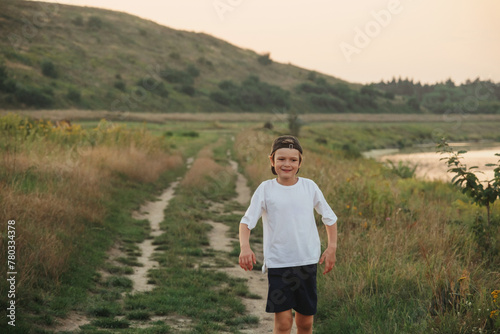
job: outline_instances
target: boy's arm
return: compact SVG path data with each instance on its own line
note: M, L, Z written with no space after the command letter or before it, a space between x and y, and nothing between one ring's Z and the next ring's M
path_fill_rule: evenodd
M324 252L320 259L319 264L323 264L325 261L325 266L323 274L330 272L333 268L335 264L336 260L337 238L337 223L329 226L325 225L328 238L328 244L327 248Z
M248 227L248 225L240 223L239 229L239 233L240 247L241 250L239 258L239 263L240 267L246 271L253 269L253 264L256 264L256 257L250 247L250 242L249 242L251 230Z

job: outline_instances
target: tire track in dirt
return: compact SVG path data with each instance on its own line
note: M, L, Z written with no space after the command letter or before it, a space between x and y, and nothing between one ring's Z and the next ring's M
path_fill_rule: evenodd
M161 235L163 233L160 228L160 223L165 219L164 212L168 206L170 201L175 196L175 191L182 177L179 177L176 181L172 182L168 188L159 196L157 201L148 201L141 205L140 209L132 214L133 218L138 219L147 219L150 223L151 231L149 236L138 246L142 255L136 260L144 266L140 267L134 267L134 274L127 276L133 281L133 291L130 293L151 291L154 287L154 285L148 283L148 272L159 264L159 263L151 258L155 250L155 246L153 244L154 237ZM193 161L193 157L187 159L187 169L189 169Z
M273 314L265 313L265 306L267 298L267 288L268 290L267 277L259 270L245 271L237 265L232 267L220 269L222 271L233 277L245 279L249 282L247 284L251 294L258 295L261 299L247 298L243 298L243 302L249 314L259 317L259 324L250 328L241 330L242 333L253 334L272 333L273 329L274 318ZM231 243L238 240L227 236L230 228L226 224L211 221L207 221L213 228L209 233L209 237L210 247L217 251L229 253L233 248ZM236 186L237 197L235 199L238 203L244 206L248 206L251 196L251 192L247 184L247 180L242 174L238 172L238 166L237 162L231 160L230 163L232 168L237 175ZM263 261L262 249L255 247L254 251L259 262ZM245 212L232 212L243 215Z
M179 183L179 179L174 182L158 197L158 201L148 201L141 206L140 210L133 213L132 217L139 220L144 219L150 221L151 231L150 236L138 245L138 246L142 255L136 260L144 266L140 267L134 267L134 273L127 277L133 282L133 291L130 293L150 291L154 288L154 285L148 283L148 272L159 264L159 263L151 258L155 250L153 243L154 238L164 233L160 229L160 224L164 219L164 210L167 208L170 201L174 196L175 190Z

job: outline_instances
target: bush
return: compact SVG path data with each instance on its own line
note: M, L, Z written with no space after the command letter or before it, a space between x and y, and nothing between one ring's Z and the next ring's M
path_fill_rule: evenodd
M180 54L177 52L171 52L169 55L170 58L176 60L180 60L181 58Z
M385 92L384 95L385 98L392 100L394 100L395 96L396 95L392 92Z
M219 83L219 88L223 91L219 92L212 92L209 97L216 102L228 106L233 105L244 110L252 110L256 107L264 108L267 107L273 107L288 108L290 105L290 92L287 91L277 86L271 85L260 81L259 77L255 76L249 76L238 86L228 79Z
M41 65L42 69L42 74L47 77L56 78L58 77L58 74L55 65L49 60L44 60Z
M118 89L122 91L125 91L126 87L125 83L123 81L119 80L114 82L114 86L117 90Z
M69 100L75 103L79 103L81 100L81 96L80 92L73 88L70 88L66 96L68 99Z
M360 89L360 93L368 96L374 98L382 94L374 88L375 87L369 85L365 85Z
M175 83L187 85L193 85L194 81L193 78L188 72L172 69L166 68L168 69L163 70L160 72L160 76L165 80L171 83Z
M47 93L51 92L41 90L37 88L33 87L28 87L17 85L15 95L18 102L24 104L28 106L38 107L42 108L49 107L53 104L53 98Z
M4 81L8 79L8 75L7 70L4 64L0 64L0 88Z
M213 68L213 63L209 60L204 57L201 57L197 59L198 64L199 64L203 66L210 67L208 68Z
M71 21L74 25L79 26L83 26L84 24L83 17L80 15L77 16Z
M169 94L169 91L166 89L164 84L162 82L161 84L156 87L156 88L152 90L153 93L163 98L168 98Z
M420 103L418 101L416 97L412 97L408 99L407 104L412 110L416 111L420 111Z
M179 91L191 97L195 95L195 88L192 86L188 85L184 85L179 88Z
M87 27L92 30L99 30L102 28L103 24L102 20L99 17L95 16L90 16L87 22Z
M258 60L259 64L264 65L269 65L273 63L273 62L270 58L270 53L266 53L266 54L259 56L257 60Z
M230 106L232 102L231 99L232 98L223 92L211 92L209 96L211 100L212 100L218 103L226 106Z
M347 112L346 103L342 100L334 96L323 94L311 94L310 97L310 102L314 105L321 108L325 109L329 109L330 111L337 112Z
M185 72L188 74L193 78L199 77L200 73L199 69L197 68L192 64L188 65Z
M234 83L230 80L223 80L225 81L221 81L218 86L221 90L230 91L234 91L238 89L238 85Z

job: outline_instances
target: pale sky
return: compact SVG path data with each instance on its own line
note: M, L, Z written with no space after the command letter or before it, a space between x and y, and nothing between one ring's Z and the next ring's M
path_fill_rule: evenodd
M366 83L388 80L393 77L412 78L423 83L433 83L451 78L457 83L478 77L500 82L500 0L320 0L311 1L297 0L144 0L138 1L116 0L54 0L58 3L97 7L127 12L172 28L207 33L237 46L261 53L269 52L273 60L332 75L351 82Z

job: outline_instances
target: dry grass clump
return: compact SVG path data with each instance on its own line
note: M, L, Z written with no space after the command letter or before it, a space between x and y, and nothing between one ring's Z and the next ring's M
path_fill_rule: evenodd
M225 182L227 178L234 176L234 173L229 166L223 166L217 163L214 159L214 148L223 145L223 140L221 138L213 144L205 146L199 151L195 160L181 182L181 185L187 188L201 189L208 185L210 178Z
M45 284L57 285L60 277L68 268L68 260L73 251L77 251L76 242L89 228L98 227L103 224L106 213L103 203L112 190L112 181L118 174L138 182L154 182L164 172L182 165L182 157L178 154L171 154L164 149L163 139L154 136L142 129L136 132L100 123L97 129L83 130L79 127L62 129L52 128L48 122L36 122L17 116L0 118L0 139L4 144L0 149L0 229L5 232L8 219L16 220L16 253L18 257L15 268L19 274L17 284L18 288L28 289L34 285ZM7 248L4 243L8 239L0 238L0 257L5 259Z
M117 148L102 146L103 147L89 148L81 152L82 157L88 161L88 163L97 165L103 170L125 175L134 181L145 182L153 182L165 171L171 169L176 168L183 164L183 158L179 155L171 155L163 151L159 151L152 154L145 152L134 146L128 147L121 147Z

